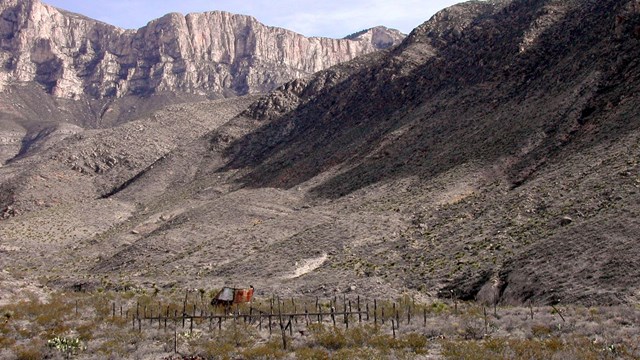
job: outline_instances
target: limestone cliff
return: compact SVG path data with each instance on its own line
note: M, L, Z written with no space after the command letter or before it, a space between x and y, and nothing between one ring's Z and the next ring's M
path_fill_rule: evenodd
M5 89L11 84L36 81L53 95L63 98L78 98L85 94L95 98L141 95L164 91L183 91L196 94L225 96L261 92L272 89L286 81L307 75L364 54L399 43L403 37L399 32L380 27L368 30L345 39L309 38L284 29L265 26L252 17L217 11L184 15L173 13L152 21L139 30L125 30L75 14L63 11L34 0L3 0L0 4L0 88Z

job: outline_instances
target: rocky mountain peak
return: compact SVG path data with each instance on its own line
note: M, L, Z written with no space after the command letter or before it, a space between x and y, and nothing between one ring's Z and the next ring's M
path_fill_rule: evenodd
M91 98L120 97L128 95L144 95L165 91L177 91L210 96L227 96L268 91L291 79L305 76L334 65L397 43L402 39L403 35L394 30L374 28L353 39L308 38L294 32L279 28L265 26L252 17L217 11L187 14L171 13L152 21L138 30L125 30L51 7L37 0L24 1L10 0L0 4L0 29L1 45L0 58L5 70L0 73L0 88L5 89L13 84L29 82L37 83L54 96L64 98L79 98L87 95Z
M361 41L368 41L377 48L382 49L386 49L399 44L403 41L406 35L397 30L388 28L383 26L377 26L349 35L345 39Z

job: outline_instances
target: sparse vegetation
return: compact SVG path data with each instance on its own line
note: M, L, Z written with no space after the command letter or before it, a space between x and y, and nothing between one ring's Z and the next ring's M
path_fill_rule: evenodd
M193 324L172 318L174 314L182 314L184 295L177 291L167 295L104 291L93 293L50 293L45 300L31 293L12 304L1 306L0 344L18 359L39 359L57 352L66 357L82 358L91 354L122 358L142 356L169 357L177 350L179 354L209 358L283 359L291 355L298 359L329 359L414 358L421 355L437 355L449 359L529 358L542 359L564 356L583 359L632 359L640 356L640 347L636 341L640 330L640 309L636 306L602 307L561 307L566 321L559 318L552 307L523 308L497 307L498 317L475 303L449 303L442 301L427 304L417 303L407 297L392 301L377 301L377 324L371 306L368 321L359 322L355 316L347 329L343 316L338 316L334 327L329 311L332 306L340 308L340 301L334 304L334 299L321 300L318 304L325 314L322 323L315 317L299 317L285 333L287 349L283 348L282 334L276 314L273 319L271 332L266 317L262 322L242 316L232 317L218 324L217 320L196 319ZM197 313L213 311L203 294L212 294L213 290L190 291L188 310L195 303ZM285 312L300 311L302 307L313 308L315 300L302 298L284 301L280 308ZM255 299L253 313L269 313L272 299ZM134 320L134 314L157 316L159 308L163 314L171 314L167 320ZM232 311L248 315L248 305L242 305Z
M51 98L26 84L7 82L0 102L2 134L17 126L21 135L10 134L13 150L27 152L0 166L0 358L36 359L62 357L93 358L349 359L439 357L451 359L533 358L635 359L640 357L640 246L640 161L638 7L635 0L558 1L468 2L435 16L394 50L361 58L291 83L264 97L240 97L161 107L189 100L163 82L168 93L94 101ZM257 285L261 297L272 292L288 298L274 308L272 299L258 299L252 310L264 313L259 322L236 315L248 311L246 304L226 311L223 317L213 319L208 301L222 283L234 286ZM356 294L397 300L368 302L366 319L334 312L357 306ZM72 122L101 129L73 128L64 141L49 137L59 125ZM280 319L273 312L295 313L318 310L319 316ZM21 142L38 133L46 143L34 147ZM174 67L151 73L184 73L179 60ZM38 78L46 78L45 70L58 60L37 66ZM273 81L273 75L250 73L252 80ZM200 290L188 293L188 307L183 302L184 288ZM5 70L30 68L8 62ZM8 33L6 50L15 41ZM322 258L312 269L307 261ZM131 76L123 67L118 76Z

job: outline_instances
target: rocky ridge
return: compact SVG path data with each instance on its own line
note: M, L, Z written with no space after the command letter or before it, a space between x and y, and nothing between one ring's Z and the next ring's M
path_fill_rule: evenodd
M0 3L0 60L5 68L0 74L0 85L5 89L12 84L35 81L56 97L65 98L80 98L86 95L93 98L120 97L131 94L142 95L165 91L183 91L196 94L226 96L265 92L289 80L305 76L364 54L398 44L404 36L397 31L379 27L368 30L348 39L308 38L288 30L265 26L252 17L217 11L184 15L172 13L151 22L137 30L126 30L57 9L35 0L11 0Z

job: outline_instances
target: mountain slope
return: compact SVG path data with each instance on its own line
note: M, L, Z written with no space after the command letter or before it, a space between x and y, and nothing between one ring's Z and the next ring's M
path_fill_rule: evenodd
M33 140L54 142L60 137L48 137L60 126L71 124L85 128L107 128L146 116L167 105L266 92L287 81L304 76L365 54L395 45L405 37L400 32L382 27L367 30L348 39L308 38L288 30L265 26L252 17L216 11L207 13L182 15L174 13L155 20L138 30L126 30L46 5L38 0L11 0L0 3L0 160L0 164L33 152Z
M542 1L518 2L470 3L450 8L410 34L409 38L382 62L360 72L295 111L276 118L253 134L237 141L227 153L231 160L225 169L247 169L240 182L245 186L293 188L321 175L323 179L310 192L322 198L340 198L352 193L359 197L363 191L395 179L412 179L406 195L395 195L399 210L414 222L398 240L407 253L401 255L405 267L418 270L404 275L401 279L416 286L437 287L451 288L464 298L473 298L493 287L505 301L523 301L530 298L541 301L619 302L635 295L638 284L627 275L639 275L632 264L638 260L636 245L637 183L638 97L638 3L613 1L595 3ZM450 178L438 191L431 186L443 178ZM593 278L592 270L603 275Z

